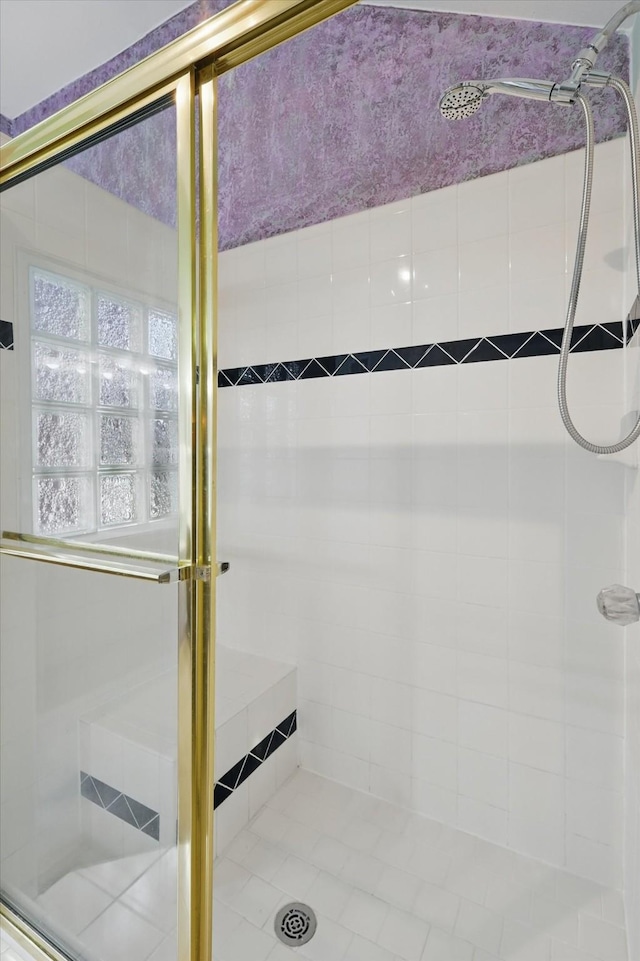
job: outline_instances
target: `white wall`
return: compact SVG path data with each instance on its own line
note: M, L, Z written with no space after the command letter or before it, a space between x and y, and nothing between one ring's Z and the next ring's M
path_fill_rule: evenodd
M625 809L625 900L630 959L640 957L640 624L626 629L625 647L626 655L625 679L626 693ZM640 592L640 479L637 471L627 471L627 578L625 582ZM627 410L640 411L640 334L636 335L626 353L627 395ZM633 246L633 225L630 204L627 204L627 246L628 250L626 303L629 310L637 291ZM640 17L636 17L632 39L632 64L635 102L640 110ZM626 183L627 197L631 197L630 170L628 162L626 168ZM634 453L637 463L638 454L637 449Z
M86 712L142 678L175 664L177 631L175 586L164 587L91 573L76 572L4 557L0 571L2 656L0 676L2 711L2 885L33 897L77 862L83 847L79 789L79 720ZM31 254L52 259L63 274L66 267L132 290L169 300L175 297L175 232L62 167L47 172L2 194L1 302L0 317L15 324L16 350L0 350L2 457L0 523L3 529L24 529L25 519L20 511L21 489L31 481L23 466L32 438L20 411L30 364L29 317L19 290L26 284L20 270ZM112 855L153 842L110 815L109 826L98 842ZM88 772L117 786L122 757L112 757L110 770Z
M606 884L622 886L623 651L619 636L596 613L594 598L599 587L623 575L624 467L595 460L567 439L555 408L555 357L524 359L221 389L220 394L219 554L231 560L233 573L219 597L220 640L298 663L303 766ZM222 254L220 367L562 326L575 241L582 157L569 154ZM622 140L597 147L598 177L579 323L622 320ZM617 436L624 398L621 350L572 356L569 391L578 426L601 442Z

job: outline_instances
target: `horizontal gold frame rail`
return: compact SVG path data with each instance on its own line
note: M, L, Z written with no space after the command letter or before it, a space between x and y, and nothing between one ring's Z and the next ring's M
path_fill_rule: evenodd
M114 575L163 584L173 583L189 579L192 572L192 564L179 564L169 569L154 570L150 568L146 570L132 566L124 566L116 561L109 563L106 558L101 561L90 561L86 555L76 556L71 552L66 553L33 549L27 546L23 546L17 542L9 542L9 544L0 544L0 555L9 556L81 570Z
M0 903L0 929L5 932L36 961L69 961L66 957L55 949L50 943L43 938L31 927L26 925L18 915L5 904Z
M125 550L103 544L55 538L50 538L22 532L2 531L1 539L65 550L70 550L74 553L102 554L115 557L127 558L167 565L176 565L180 562L176 555L167 555L133 549Z
M216 75L230 70L353 5L357 0L240 0L106 83L0 147L0 184L7 183L34 165L49 160L62 150L80 142L86 136L104 129L132 103L139 109L142 103L157 99L165 87L174 83L177 77L193 66L201 68L213 63Z

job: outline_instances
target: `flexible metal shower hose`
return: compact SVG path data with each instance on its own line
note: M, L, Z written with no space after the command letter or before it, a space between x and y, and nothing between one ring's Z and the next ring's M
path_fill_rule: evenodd
M583 268L590 208L593 173L594 145L594 127L592 110L587 99L578 92L576 98L583 110L586 124L586 140L583 194L576 255L566 321L560 355L557 390L560 413L565 427L572 439L584 449L597 454L613 454L624 450L640 436L640 414L631 432L617 443L608 446L594 444L584 438L575 427L568 409L566 391L567 367ZM640 163L638 121L632 94L625 81L613 77L608 80L608 85L614 87L624 100L628 116L631 157L631 170L634 222L636 277L640 296L640 226L639 169Z

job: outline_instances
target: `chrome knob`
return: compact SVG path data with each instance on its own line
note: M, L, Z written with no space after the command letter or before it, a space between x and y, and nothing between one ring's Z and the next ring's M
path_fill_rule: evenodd
M618 584L614 584L601 590L597 596L597 603L600 613L608 620L621 626L625 626L640 620L640 595L636 594L632 589Z

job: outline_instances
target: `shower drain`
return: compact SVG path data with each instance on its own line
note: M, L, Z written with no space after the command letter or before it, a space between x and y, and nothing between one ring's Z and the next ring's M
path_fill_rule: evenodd
M294 902L284 906L277 914L274 923L275 932L278 938L285 944L293 947L305 944L312 938L315 933L317 925L316 917L313 911L308 905L298 902Z

